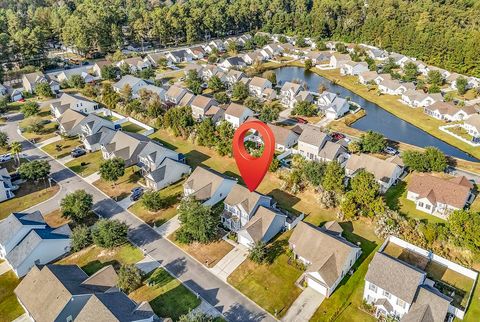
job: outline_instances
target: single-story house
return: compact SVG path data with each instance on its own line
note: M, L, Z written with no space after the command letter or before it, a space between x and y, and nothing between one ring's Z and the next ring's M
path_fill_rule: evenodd
M364 62L355 62L351 61L349 62L345 62L340 68L340 74L343 75L358 75L365 72L369 71L368 64Z
M429 115L437 119L447 121L449 122L454 121L460 121L465 120L477 114L478 114L477 110L472 106L457 107L451 103L447 102L438 101L431 105L424 108L424 112Z
M239 56L235 56L233 57L229 57L225 59L220 63L217 65L225 70L229 70L233 68L240 69L247 66L246 62Z
M371 83L375 83L375 79L379 76L377 72L375 71L364 71L366 72L359 73L358 76L359 82L364 85L367 85Z
M146 87L148 84L143 80L137 77L130 75L125 75L117 82L112 85L113 89L118 93L120 93L124 88L129 87L130 87L132 95L132 99L138 97L138 93L140 89Z
M120 61L116 63L116 67L120 68L124 65L128 66L129 69L131 73L135 73L144 69L151 67L151 64L149 60L145 60L140 57L130 57L132 58L127 58Z
M431 105L435 103L435 102L439 102L443 101L443 96L439 93L429 94L419 90L409 89L402 94L402 102L407 105L414 108L419 107L426 107Z
M350 63L351 61L351 59L349 55L345 54L334 53L330 58L329 66L333 68L340 68L346 63Z
M405 92L410 89L414 89L415 88L413 84L409 83L400 83L399 81L393 80L384 80L378 84L378 87L379 91L383 94L394 95L401 95Z
M471 135L475 138L480 138L480 115L478 114L474 114L466 119L463 124L462 127Z

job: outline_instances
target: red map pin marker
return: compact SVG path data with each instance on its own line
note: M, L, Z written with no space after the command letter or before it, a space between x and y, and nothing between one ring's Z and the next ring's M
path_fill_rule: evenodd
M254 191L262 181L273 159L275 148L275 140L273 132L268 126L268 125L258 120L254 120L243 123L236 131L233 138L233 153L237 166L244 181L250 191ZM251 129L258 131L262 138L264 146L264 150L262 156L256 157L250 155L245 148L244 143L244 139L246 135Z

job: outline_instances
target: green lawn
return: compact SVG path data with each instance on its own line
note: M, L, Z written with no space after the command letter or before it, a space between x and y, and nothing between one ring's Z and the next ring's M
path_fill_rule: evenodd
M73 149L81 144L80 140L77 138L63 138L62 140L49 144L41 148L45 151L45 152L49 154L53 157L59 159L65 157L69 155Z
M20 282L14 273L11 270L1 275L0 276L0 322L8 322L12 321L24 313L23 309L20 305L18 301L16 296L13 291Z
M148 301L156 314L160 317L165 318L170 317L176 322L180 316L187 313L200 305L201 301L176 279L163 269L158 267L145 282L143 286L128 295L138 303L145 301ZM148 284L153 284L152 286L148 286Z
M72 254L67 257L60 260L57 264L69 265L73 265L75 264L79 266L90 276L105 266L112 265L117 269L123 264L133 264L143 259L144 257L140 249L130 244L126 244L112 249L105 249L94 245L80 251Z
M102 162L104 161L101 151L95 151L97 152L88 153L80 157L73 159L64 165L69 168L76 173L83 177L86 177L98 171Z
M55 195L59 190L59 185L53 185L52 187L48 187L48 183L41 181L38 185L28 182L21 184L18 190L14 191L15 197L0 203L0 220L8 216L13 212L17 212L25 210L37 204L49 199Z
M184 180L179 182L166 188L161 190L161 194L162 198L166 201L166 208L156 212L152 212L146 209L143 205L141 201L134 203L129 209L130 211L143 220L148 224L152 226L154 225L159 226L169 220L176 215L177 211L177 207L180 200L182 196L183 190L183 184Z
M288 238L292 232L286 232L271 244L272 249L271 254L271 264L256 264L248 259L241 264L228 278L229 283L270 313L279 317L283 316L301 292L301 289L294 284L304 272L301 269L289 263L289 258L285 251L288 246Z
M35 133L23 132L22 135L30 140L35 140L35 142L40 142L53 137L56 135L55 132L57 129L57 122L52 121L45 125L43 129L40 133ZM41 109L38 115L27 118L23 120L19 123L19 128L24 128L28 126L33 119L38 119L46 121L48 120L52 120L52 117L50 113L50 107L46 106Z
M121 124L122 130L128 132L139 133L145 131L145 129L133 123L129 122L124 122L126 123Z
M126 169L125 170L125 174L117 180L116 184L100 179L94 182L93 185L94 185L101 190L110 197L117 200L121 200L129 196L133 188L139 186L138 182L143 179L139 172L135 170L135 165Z

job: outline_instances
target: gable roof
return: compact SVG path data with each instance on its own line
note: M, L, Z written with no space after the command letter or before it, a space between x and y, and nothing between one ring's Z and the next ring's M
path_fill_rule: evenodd
M255 243L261 241L264 237L277 216L285 216L263 206L258 206L257 210L252 218L243 228L249 235Z
M399 260L382 253L377 252L370 263L368 269L365 279L369 282L374 284L408 303L412 303L418 287L423 281L426 274L422 271Z
M299 136L291 130L287 128L275 125L269 123L267 124L272 131L274 135L276 144L284 145L290 135L293 135L297 137Z
M124 75L119 81L114 84L113 85L114 88L123 89L127 84L132 88L136 86L136 85L140 83L146 85L146 82L139 78L131 75Z
M394 162L391 162L387 160L383 160L363 153L359 155L352 154L348 160L345 167L346 169L351 171L354 173L359 170L364 169L374 175L376 180L384 182L388 182L390 178L394 175L394 173L400 166Z
M134 133L122 131L116 131L116 132L111 140L108 144L104 145L105 150L110 153L114 153L115 156L124 159L127 167L138 162L137 158L139 154L145 146L150 140L149 138L137 133Z
M287 82L289 81L285 82L281 88L281 91L288 91L290 90L294 92L295 93L299 92L303 87L301 84L294 83L292 82Z
M75 110L71 109L67 109L58 119L59 124L66 130L64 131L69 131L71 130L81 123L87 116L84 114Z
M191 105L192 106L199 107L205 111L209 106L215 103L214 99L202 95L198 95L192 100Z
M329 137L326 133L322 132L320 128L313 126L308 126L308 125L304 127L298 139L299 142L301 142L312 145L316 147L321 148L324 144L325 140Z
M327 141L324 146L319 152L319 157L328 160L334 160L337 156L339 153L346 152L346 149L342 145L335 142L329 141Z
M232 188L232 189L227 196L224 202L225 204L233 206L237 205L241 205L245 211L249 214L253 209L261 198L270 198L263 195L255 191L251 192L245 187L237 183Z
M226 178L222 175L210 169L205 168L198 166L187 179L185 183L184 182L184 187L193 191L192 196L199 200L206 200L211 198L222 183Z
M240 118L246 111L251 111L249 108L243 105L232 102L232 103L229 104L225 112L226 115L230 115L236 117L236 118Z
M266 86L269 82L267 79L255 76L255 77L252 78L249 84L249 86L262 87Z
M414 173L410 179L407 189L409 191L418 194L418 198L426 198L433 204L440 203L449 205L458 208L463 208L473 186L465 177L454 177L450 179L444 179L428 174Z
M4 245L10 241L24 226L45 226L46 224L43 217L39 211L37 211L30 213L13 213L4 219L0 221L0 244Z
M342 271L351 253L360 249L342 238L326 233L324 229L317 227L305 222L300 221L295 228L289 240L289 242L296 254L309 261L311 264L306 270L310 272L318 272L326 284L330 287L335 283L342 274Z
M452 299L447 297L435 289L425 285L419 287L418 293L414 302L407 314L402 317L401 322L444 322Z

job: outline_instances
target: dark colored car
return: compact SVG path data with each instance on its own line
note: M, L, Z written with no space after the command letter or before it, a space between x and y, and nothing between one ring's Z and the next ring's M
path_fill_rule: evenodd
M77 158L86 154L86 151L84 149L78 148L76 148L71 151L71 155L73 158Z
M131 190L131 194L130 199L132 201L137 201L143 195L144 191L145 190L141 187L136 187Z
M332 139L336 140L337 141L341 140L345 138L345 135L341 133L335 132L331 134Z
M298 123L303 124L307 124L308 122L308 121L304 119L299 117L296 117L294 118Z

